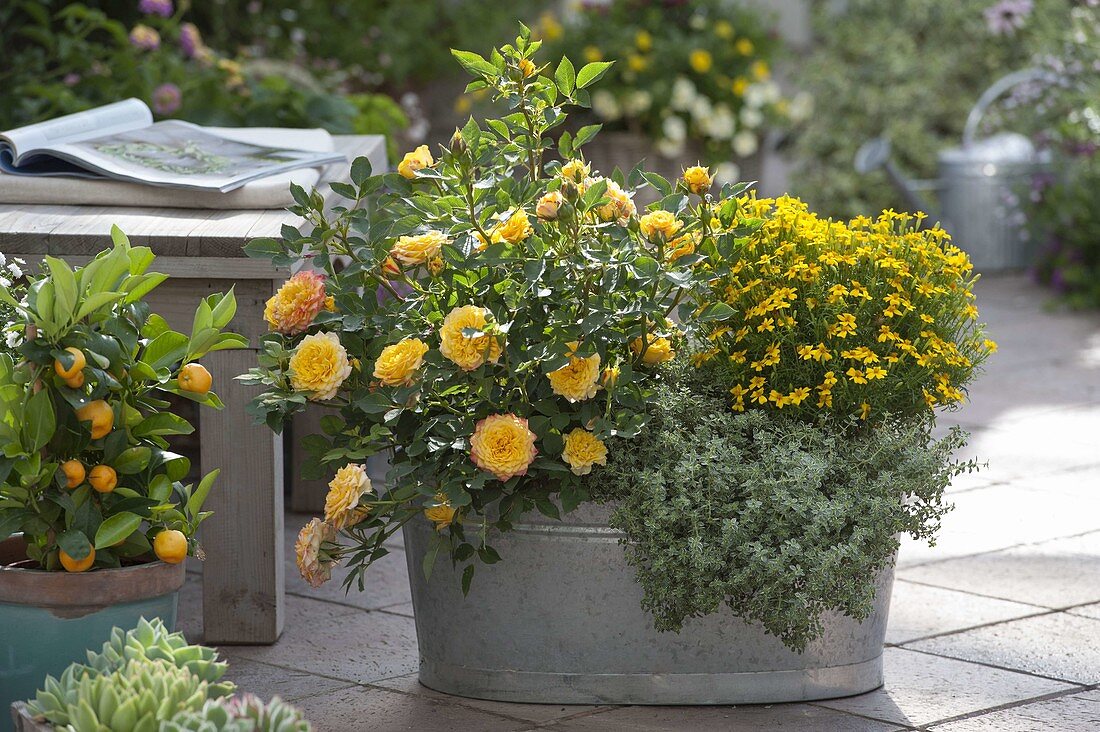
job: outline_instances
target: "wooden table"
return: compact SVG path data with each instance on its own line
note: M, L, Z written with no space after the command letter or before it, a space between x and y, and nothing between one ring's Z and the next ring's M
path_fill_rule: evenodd
M283 528L284 480L282 439L246 416L245 407L255 392L233 379L255 365L257 341L268 330L261 314L266 301L290 274L263 261L246 258L241 247L255 237L280 237L282 225L303 226L301 219L282 210L246 210L142 209L118 207L0 205L0 252L34 261L44 255L62 256L76 266L110 245L110 228L116 223L135 245L150 246L159 257L152 268L171 277L148 297L152 310L164 316L174 328L188 333L199 298L234 287L239 310L230 328L248 337L252 348L210 353L203 360L214 376L213 388L227 405L223 411L201 410L199 429L202 472L221 468L220 480L207 502L214 515L203 524L201 539L208 556L203 566L204 640L209 643L271 644L278 639L284 624L284 553ZM337 136L336 147L351 159L367 156L376 172L386 168L385 139L379 136ZM348 177L349 163L331 165L325 172L324 180L342 180ZM320 184L331 203L343 200Z

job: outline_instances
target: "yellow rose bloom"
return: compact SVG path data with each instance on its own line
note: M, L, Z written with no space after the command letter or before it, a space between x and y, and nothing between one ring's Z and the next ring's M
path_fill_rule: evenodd
M382 351L375 363L373 376L381 381L385 386L403 386L411 384L417 371L423 363L423 356L429 349L427 345L417 338L406 338L399 342L385 347Z
M489 311L481 307L469 305L454 308L446 317L440 331L441 339L440 351L442 355L466 371L474 370L486 362L494 363L499 359L502 349L496 337L485 334L469 337L463 334L463 329L468 328L482 330L489 323Z
M565 180L580 184L584 182L589 175L590 171L590 166L586 164L581 160L575 159L569 161L562 166L561 171L561 177Z
M315 401L321 401L331 399L352 371L346 351L335 333L321 333L306 336L292 354L289 363L291 385L297 391L309 392L308 399Z
M636 207L630 195L625 192L614 180L602 178L598 179L606 181L607 187L604 195L610 200L596 210L602 221L616 221L623 225L636 214Z
M733 25L729 21L721 20L715 24L714 29L717 36L725 40L728 40L732 38L735 32Z
M390 251L390 255L406 267L411 267L423 264L440 254L443 246L448 242L446 235L438 231L430 231L426 233L414 236L400 236Z
M359 501L364 494L372 491L371 481L363 465L357 464L349 464L338 470L330 484L325 503L325 522L337 529L343 529L358 523L367 515L370 509L359 506Z
M411 152L405 154L398 166L398 173L402 176L408 179L414 179L418 171L426 167L431 167L435 162L427 145L421 145Z
M589 45L584 48L582 52L583 56L587 62L595 62L603 60L603 55L601 50L595 46Z
M305 330L321 310L328 307L330 298L325 297L325 276L309 271L303 271L294 275L281 286L275 295L265 303L264 318L272 330L287 335L295 335Z
M703 195L709 191L713 183L713 179L708 168L698 165L687 168L683 174L683 181L686 187L693 193L697 195Z
M649 60L644 56L637 54L629 54L627 58L628 67L635 72L643 72L649 65Z
M652 240L659 234L666 241L672 238L683 225L672 212L660 210L651 212L641 217L639 221L639 225L641 232L647 239Z
M661 337L655 338L649 338L644 355L642 359L643 364L653 366L669 361L676 356L674 349L672 351L671 343L667 338ZM637 338L630 345L631 351L636 355L642 352L643 342L641 338Z
M331 578L331 571L336 563L322 548L322 544L334 542L336 537L336 528L314 517L300 532L295 544L296 563L303 578L315 589Z
M766 61L758 60L751 65L750 70L755 79L761 81L768 79L770 76L770 68Z
M570 349L569 364L548 373L548 377L554 393L564 397L570 402L582 401L594 397L598 391L600 374L600 357L597 353L588 357L581 357L574 355L580 343L573 341L568 344Z
M452 506L444 493L436 493L433 499L433 503L424 509L423 513L426 518L434 523L436 530L441 532L449 526L453 521L457 510Z
M536 65L529 59L524 58L519 61L518 67L523 77L528 78L532 76L536 73L537 69Z
M496 226L491 233L493 243L506 242L510 244L516 244L528 238L533 232L528 215L522 210L516 210L504 221Z
M669 242L668 247L667 255L669 262L674 262L680 258L695 252L697 243L701 238L699 232L693 232L678 237Z
M570 466L571 472L579 476L589 474L594 465L606 465L607 453L606 445L592 433L578 426L565 436L562 458Z
M536 215L540 220L547 221L552 221L558 218L560 207L564 200L561 191L550 191L543 195L539 200L536 207Z
M610 389L614 387L620 374L620 368L617 366L612 366L604 369L601 376L601 383L605 388Z
M709 72L713 65L713 58L711 54L704 49L694 49L689 56L689 64L696 73L703 74Z
M653 41L651 34L645 30L640 30L636 33L635 40L635 44L638 49L643 52L647 52L652 49Z
M744 56L748 56L754 53L755 47L752 41L747 38L741 38L736 42L735 47L738 53Z
M524 476L538 453L534 445L537 436L529 430L527 420L510 413L493 415L479 421L470 440L470 452L471 458L477 467L491 473L503 482L515 476Z

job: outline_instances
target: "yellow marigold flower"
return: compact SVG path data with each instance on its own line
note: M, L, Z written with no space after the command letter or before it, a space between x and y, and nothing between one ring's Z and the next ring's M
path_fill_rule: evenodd
M384 348L375 363L373 376L381 381L385 386L402 386L411 384L416 373L423 363L423 357L429 349L425 343L416 338L406 338L395 344L389 345Z
M741 38L736 42L735 47L737 51L740 55L747 56L751 55L755 49L753 42L747 38Z
M348 464L337 471L334 478L329 484L329 490L325 502L325 522L337 529L343 529L360 522L367 514L369 509L359 506L360 497L372 490L371 481L363 465L357 464Z
M988 353L995 353L998 349L998 345L995 341L988 339L984 339L983 344Z
M694 49L689 55L689 64L696 73L701 74L705 74L710 71L713 65L713 58L709 51L702 49Z
M774 389L772 389L769 395L768 399L773 402L778 409L782 409L789 404L789 397Z
M564 28L553 13L546 11L540 17L539 27L542 36L545 40L553 42L564 36Z
M588 177L590 173L590 166L586 164L583 160L574 159L565 163L561 169L561 175L564 180L579 184L584 182Z
M829 334L843 339L855 333L856 329L856 317L850 313L842 313L838 316L836 325L829 326Z
M400 236L390 251L390 255L406 267L411 267L426 263L431 259L439 255L443 247L448 241L446 235L438 231L430 231L426 233L414 236Z
M264 318L272 330L287 335L294 335L303 331L308 327L319 312L327 306L329 300L325 293L325 279L322 275L308 271L302 271L289 278L265 304Z
M749 385L749 389L753 391L760 390L764 388L766 384L766 379L762 376L755 376L750 379Z
M308 393L308 399L315 401L324 401L334 397L339 388L353 371L345 349L341 344L338 336L333 333L320 333L306 336L294 351L289 362L290 380L294 390Z
M565 436L562 457L576 476L585 475L590 473L594 465L606 465L607 453L606 445L592 433L580 427L576 427Z
M537 454L535 446L536 435L529 429L527 420L510 413L492 415L479 421L470 439L471 451L471 458L477 467L491 473L503 482L515 476L524 476Z
M662 337L656 338L649 338L645 346L645 350L642 360L643 364L652 366L667 362L674 358L676 354L672 349L670 341L666 338ZM638 337L630 345L631 351L636 355L642 353L643 345L642 338Z
M649 61L648 58L639 54L632 53L627 56L627 64L630 70L639 73L647 69L649 65Z
M442 355L466 371L474 370L487 362L496 363L501 354L501 345L496 337L487 333L470 337L463 334L463 330L467 328L483 331L489 323L490 312L485 308L470 305L455 308L446 316L440 330L441 342L440 350Z
M427 145L421 145L411 152L407 152L398 166L398 173L402 176L408 179L412 179L416 177L417 172L423 168L432 166L435 162Z
M683 225L672 212L660 210L648 213L639 219L639 226L642 234L649 240L653 240L658 236L667 241L677 233Z
M682 178L685 185L691 192L697 195L702 195L708 192L713 184L713 179L708 168L703 166L695 165L684 170Z
M537 66L529 59L525 58L518 61L518 67L523 77L528 78L537 73Z
M750 82L744 77L739 76L734 79L731 86L731 91L738 97L743 97L746 92Z
M491 233L491 238L494 243L506 242L510 244L516 244L525 240L534 232L528 216L522 209L518 209L509 215L507 219L495 226Z
M331 525L314 518L301 529L295 544L296 562L301 576L315 589L331 578L331 570L337 563L323 548L322 544L335 542L336 529Z
M643 52L647 52L652 49L653 41L651 34L647 31L643 29L638 31L635 36L635 44L638 49Z
M576 340L568 344L570 350L569 363L565 366L550 372L547 375L554 393L564 397L570 402L582 401L594 397L598 390L598 382L600 375L600 357L597 353L587 357L581 357L574 355L579 344Z
M728 20L720 20L714 24L714 28L715 34L720 38L727 40L731 39L734 35L735 31L733 26Z
M751 73L756 80L761 81L768 79L770 76L770 68L766 61L758 60L751 65L750 69Z
M807 387L801 387L794 390L787 395L787 399L790 404L796 406L800 405L810 394L810 389Z
M603 178L599 179L606 181L607 187L604 195L610 200L596 210L602 221L616 221L623 225L636 214L636 207L631 196L626 192L614 181L610 179Z
M435 524L435 529L440 532L450 526L454 520L456 510L450 503L447 497L444 493L436 493L432 503L423 510L424 516Z
M556 190L545 193L539 200L536 206L536 215L540 220L547 221L553 221L557 219L559 214L559 210L564 200L562 193Z
M871 410L871 406L868 402L863 402L860 406L860 420L866 420L870 416Z
M868 380L881 379L885 377L887 373L886 369L876 366L871 366L865 370L865 375Z
M603 60L603 55L601 50L597 46L589 45L584 48L582 52L583 56L587 62L591 63Z

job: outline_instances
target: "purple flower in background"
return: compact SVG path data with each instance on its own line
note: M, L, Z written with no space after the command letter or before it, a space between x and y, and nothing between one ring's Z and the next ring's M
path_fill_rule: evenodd
M174 11L172 0L140 0L139 5L139 11L149 15L157 15L164 18L170 18Z
M158 32L154 29L142 24L138 24L130 32L129 37L131 44L140 49L149 51L156 50L160 44L160 37Z
M78 74L74 72L71 72L64 75L62 82L65 86L72 87L79 83L82 77Z
M183 23L180 28L179 42L185 58L194 58L203 47L203 41L200 33L197 27L192 23Z
M1033 9L1033 0L1000 0L983 12L988 29L993 35L1011 35L1025 24Z
M152 98L152 105L153 111L160 115L165 116L170 115L177 111L181 105L182 99L181 90L174 84L170 83L166 83L159 86L153 91Z

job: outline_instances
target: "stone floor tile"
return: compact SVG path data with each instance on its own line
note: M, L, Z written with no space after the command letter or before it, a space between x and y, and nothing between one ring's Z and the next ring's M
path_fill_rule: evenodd
M588 705L531 704L509 703L460 697L442 693L419 684L416 673L379 682L372 685L415 695L419 695L508 717L530 721L536 723L544 723L607 708Z
M413 617L414 613L413 606L411 602L388 606L380 608L381 611L409 617Z
M887 648L884 655L885 686L870 693L842 699L817 702L821 706L903 725L926 725L935 721L1071 688L1070 685L1022 674L896 648ZM945 693L945 684L950 684L950 693Z
M1100 620L1066 613L1057 613L1006 622L957 634L915 642L904 647L977 662L996 665L1083 684L1100 683Z
M1100 512L1079 510L1079 502L1075 497L1062 493L1050 492L1038 498L1034 491L1009 485L992 485L987 487L958 493L948 497L956 508L946 515L936 545L930 548L926 542L903 537L898 563L902 567L918 565L1080 534L1100 529Z
M1050 608L1060 608L1091 602L1100 602L1100 530L1084 536L1038 543L995 552L903 569L898 575L903 578L948 588ZM1094 514L1100 521L1100 508Z
M253 693L266 700L276 695L287 701L291 701L320 693L326 693L349 687L349 682L326 678L309 672L278 667L254 661L235 654L233 648L220 648L222 658L229 663L229 670L224 678L236 683L239 691Z
M371 612L294 596L287 596L285 631L279 642L271 646L233 646L230 651L236 655L280 666L297 669L352 682L366 683L411 673L418 668L418 656L414 624L411 618L380 612Z
M673 707L645 706L623 707L600 713L574 718L541 729L557 732L663 732L669 730L689 730L693 732L757 732L763 730L789 732L886 732L900 728L896 725L849 715L845 713L805 704L778 704L773 705L720 706L714 707Z
M1094 732L1100 729L1100 689L1061 696L1056 698L1010 708L932 728L936 732L1045 732Z
M906 570L894 584L886 640L889 644L899 644L921 638L1043 612L1043 608L1019 603L987 598L967 593L903 581L910 570Z
M1100 603L1097 603L1075 608L1069 611L1071 614L1093 618L1100 619Z
M520 720L514 720L416 695L410 695L369 687L356 687L309 697L296 703L311 723L315 732L396 732L400 731L431 732L494 732L525 729L531 724Z

